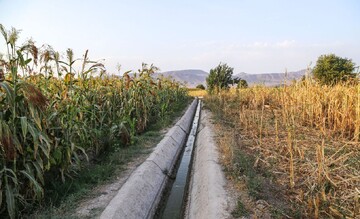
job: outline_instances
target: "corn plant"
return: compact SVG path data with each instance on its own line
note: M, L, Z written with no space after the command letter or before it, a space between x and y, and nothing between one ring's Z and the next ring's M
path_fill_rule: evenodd
M31 202L43 196L43 190L42 185L44 181L43 176L44 171L50 169L50 161L51 141L45 130L45 125L43 121L44 115L44 110L47 106L48 100L35 86L30 84L18 77L19 70L25 71L29 63L37 59L34 52L32 58L24 59L24 52L34 48L30 45L24 45L18 48L16 44L19 32L15 29L7 32L1 24L0 29L6 42L8 62L5 63L5 68L8 73L9 80L0 81L0 86L4 92L1 97L0 102L1 107L0 118L0 141L1 149L0 154L2 162L0 168L0 183L1 187L0 194L0 206L3 207L6 203L6 209L2 208L3 211L7 211L10 217L14 218L21 205Z
M0 24L0 30L6 45L6 55L0 55L0 153L1 160L0 169L0 216L4 215L13 218L20 216L20 212L34 203L41 201L49 178L65 181L67 177L74 177L73 172L80 170L82 163L87 160L95 158L104 151L116 144L126 147L134 143L134 136L140 134L146 130L149 124L158 120L166 114L174 101L183 101L186 96L186 90L180 87L178 83L162 78L157 79L153 78L153 73L159 70L156 66L144 64L136 73L128 72L121 77L107 75L104 66L99 62L90 60L87 50L81 58L76 58L72 50L68 49L63 56L48 45L38 48L31 39L21 46L16 46L19 33L14 27L9 32ZM77 62L82 62L79 70L74 67Z

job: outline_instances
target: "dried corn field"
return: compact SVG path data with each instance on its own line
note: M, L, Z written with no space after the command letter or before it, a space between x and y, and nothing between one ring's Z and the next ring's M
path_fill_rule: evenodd
M3 37L6 49L0 57L0 155L1 159L0 168L0 217L20 217L23 210L43 200L46 183L52 180L66 180L68 176L73 177L86 160L97 158L101 153L112 147L124 147L133 144L133 137L145 131L149 124L162 119L171 109L171 103L187 100L186 90L177 83L163 78L153 79L152 74L158 70L155 66L143 64L141 69L137 72L126 72L123 77L107 75L102 63L90 60L87 50L82 58L76 58L70 48L62 55L50 46L46 45L38 48L32 40L18 46L19 31L14 28L7 30L0 23L0 31Z
M205 90L194 88L188 88L187 91L188 91L188 95L194 97L203 97L207 95L207 91Z
M206 98L207 105L223 120L222 124L230 128L231 140L227 141L229 145L224 150L224 164L230 171L239 171L239 175L243 174L238 167L236 150L240 150L254 157L251 165L255 168L268 171L275 183L282 191L292 207L292 214L283 216L313 218L358 218L360 213L360 144L359 140L360 116L360 85L338 85L333 87L321 86L314 82L308 81L303 81L292 85L273 88L258 86L246 89L235 90Z

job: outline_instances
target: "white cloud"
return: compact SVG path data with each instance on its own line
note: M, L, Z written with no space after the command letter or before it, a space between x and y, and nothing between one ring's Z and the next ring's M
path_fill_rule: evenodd
M276 47L286 48L294 46L296 43L296 41L294 40L285 40L281 42L278 42L275 44L275 48Z
M270 44L266 42L255 42L251 44L247 47L261 48L264 48L269 47Z
M296 41L294 40L282 40L284 41L274 42L263 42L259 41L248 44L245 44L243 47L259 49L264 48L288 48L296 45Z

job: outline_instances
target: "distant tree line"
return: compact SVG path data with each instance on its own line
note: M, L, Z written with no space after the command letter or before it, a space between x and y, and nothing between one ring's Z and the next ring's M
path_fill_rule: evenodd
M356 65L351 59L339 57L334 54L329 54L327 55L321 55L318 59L315 66L312 70L312 75L315 80L319 83L323 85L333 86L341 82L345 82L352 81L358 84L358 73L355 72L356 67ZM226 63L221 63L213 69L211 69L208 77L206 78L207 88L210 94L220 92L221 90L225 90L229 89L230 85L235 85L239 89L247 88L248 84L246 80L239 78L233 78L233 68L228 66ZM204 85L198 85L198 89L205 89Z

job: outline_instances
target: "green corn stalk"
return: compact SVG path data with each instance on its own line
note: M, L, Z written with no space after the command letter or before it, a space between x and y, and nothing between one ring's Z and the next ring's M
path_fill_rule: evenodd
M124 146L134 144L134 136L144 131L150 123L158 120L169 111L172 102L182 100L186 95L186 91L177 84L161 77L156 84L152 74L159 70L153 65L143 64L140 70L131 76L129 71L122 77L107 76L103 64L89 59L88 50L81 59L76 59L71 49L67 49L65 60L49 46L45 46L39 51L32 41L21 47L16 46L19 31L15 29L8 31L0 24L0 31L5 39L7 56L0 59L0 65L5 67L5 78L0 80L0 155L2 162L0 166L0 209L7 209L0 216L6 215L12 218L19 217L19 213L25 206L25 202L39 202L43 198L46 181L45 173L60 173L58 177L65 181L69 173L80 168L82 162L88 160L87 153L93 151L95 157L117 142ZM73 65L78 61L83 61L80 70L76 71ZM35 74L34 69L39 65L40 74ZM23 72L22 76L18 76L19 72Z

